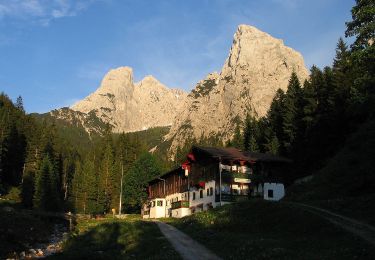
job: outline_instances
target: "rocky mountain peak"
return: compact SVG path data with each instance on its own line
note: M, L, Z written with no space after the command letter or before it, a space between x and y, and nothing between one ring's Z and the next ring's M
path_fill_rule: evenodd
M99 88L87 97L73 105L70 109L84 113L94 113L101 120L112 125L115 132L130 132L142 130L152 127L171 125L176 113L176 108L180 108L181 100L185 98L187 94L180 90L177 96L175 90L168 88L152 76L147 76L137 83L133 83L133 70L129 67L121 67L109 71L104 77Z
M266 115L276 91L280 88L286 91L291 73L295 71L301 82L309 76L301 54L289 47L285 46L282 40L275 38L253 26L245 25L239 25L234 35L233 42L227 58L220 73L211 73L204 79L198 82L196 86L191 92L181 110L177 114L179 115L165 139L172 142L170 150L172 156L178 146L183 146L188 139L209 138L218 135L224 142L233 136L235 126L243 121L247 113L251 112L254 116L259 117Z
M120 68L113 69L108 72L104 77L102 81L100 86L103 90L110 91L115 91L119 89L120 88L125 88L131 86L133 82L133 72L132 68L128 67L118 67Z

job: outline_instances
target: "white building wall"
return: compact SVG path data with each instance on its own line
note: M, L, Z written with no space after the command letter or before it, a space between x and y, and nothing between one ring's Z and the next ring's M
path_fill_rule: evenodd
M172 217L176 218L180 218L186 216L191 215L191 210L188 208L180 208L172 210Z
M285 196L285 192L284 185L280 183L264 183L264 188L263 186L264 194L264 199L267 200L277 201L281 199ZM269 191L272 191L273 195L272 197L269 197Z
M150 213L149 218L159 218L166 217L166 210L165 203L166 203L164 198L158 198L151 200L151 202ZM161 207L160 204L158 207L158 202L160 202L162 203Z
M189 199L190 208L195 207L202 204L203 206L203 210L205 210L209 209L208 203L209 205L211 202L212 207L216 207L215 200L215 181L210 181L205 183L205 189L203 189L191 188L190 195L190 201ZM212 195L207 196L207 188L210 192L210 188L212 188ZM200 198L200 193L201 189L203 192L203 198ZM195 193L195 200L193 200L193 193ZM196 212L200 211L199 210L198 208L195 212Z
M171 206L172 206L172 202L184 200L188 201L188 193L186 192L182 193L177 193L171 194L166 196L166 217L168 217L173 216Z

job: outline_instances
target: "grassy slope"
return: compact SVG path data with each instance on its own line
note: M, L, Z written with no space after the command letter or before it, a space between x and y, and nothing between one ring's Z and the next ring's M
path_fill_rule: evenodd
M282 203L275 203L259 200L253 200L236 204L223 206L210 211L200 213L181 219L171 219L165 220L191 236L225 259L338 259L351 259L356 258L371 259L375 253L375 249L361 240L337 228L330 223L317 216L302 210L288 206Z
M287 199L305 202L329 209L334 211L375 225L375 188L375 120L369 120L358 129L345 143L340 151L330 160L326 166L315 175L312 181L303 184L291 186L288 190L288 194Z
M76 231L64 245L64 253L49 258L53 259L180 259L179 255L177 254L169 243L163 236L158 228L154 223L141 221L138 217L132 217L122 220L111 219L97 220L86 220L78 223Z

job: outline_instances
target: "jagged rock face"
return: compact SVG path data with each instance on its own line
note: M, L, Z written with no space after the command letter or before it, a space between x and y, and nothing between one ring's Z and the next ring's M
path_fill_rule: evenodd
M169 89L151 76L147 76L138 83L134 83L132 69L128 67L122 67L109 71L105 76L99 88L89 96L73 105L71 109L85 113L95 113L101 120L112 125L114 132L130 132L143 130L151 127L171 125L175 116L177 111L183 103L187 95L184 91L177 89Z
M173 155L178 146L183 146L187 139L192 138L210 137L219 134L222 140L225 141L232 137L236 125L241 122L249 111L257 117L266 115L276 91L280 88L286 91L291 74L294 70L301 81L308 77L308 72L304 64L302 55L296 51L284 45L282 40L274 38L268 34L261 31L254 27L246 25L240 25L236 31L230 52L220 74L216 73L209 74L205 79L199 82L190 94L178 114L169 134L166 136L166 140L171 142L170 154Z

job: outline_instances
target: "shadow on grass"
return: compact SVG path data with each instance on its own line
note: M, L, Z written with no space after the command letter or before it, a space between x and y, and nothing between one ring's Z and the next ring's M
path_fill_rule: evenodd
M177 253L172 249L170 245L161 234L156 225L152 223L147 223L140 221L119 221L113 220L99 223L92 220L87 222L88 226L84 228L86 231L80 234L74 235L66 242L63 248L63 253L49 257L49 259L151 259L179 259Z
M371 259L375 252L371 246L359 238L355 237L340 229L323 219L308 212L288 206L282 203L253 200L225 206L209 211L196 214L192 216L177 220L166 220L212 250L225 259L333 259L351 259L356 258Z

